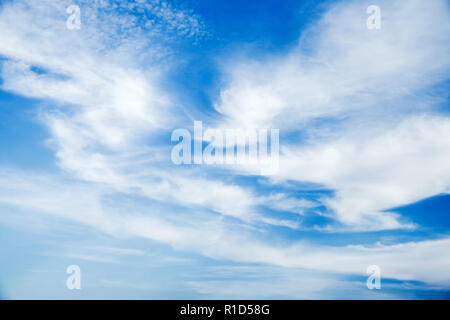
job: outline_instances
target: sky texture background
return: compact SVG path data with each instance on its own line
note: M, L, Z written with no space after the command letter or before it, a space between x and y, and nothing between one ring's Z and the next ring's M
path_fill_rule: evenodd
M238 0L134 1L93 0L59 1L0 1L0 299L86 299L97 298L170 299L235 298L280 299L450 299L450 109L449 98L450 56L450 6L447 0L308 1ZM279 171L266 176L252 166L176 165L171 161L171 133L179 127L192 131L194 120L203 122L205 128L272 128L280 130ZM81 270L81 290L66 289L66 267L77 264ZM381 267L382 290L369 290L366 286L368 265ZM381 30L366 28L368 5L381 7ZM68 7L74 4L80 7L81 29L67 29Z

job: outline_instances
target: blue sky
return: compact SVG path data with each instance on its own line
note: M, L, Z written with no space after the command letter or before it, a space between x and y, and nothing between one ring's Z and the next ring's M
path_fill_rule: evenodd
M115 299L245 298L294 299L448 299L450 290L450 152L449 85L450 9L447 1L166 1L25 1L0 1L0 209L0 298ZM194 120L211 129L242 128L279 129L279 170L268 175L250 166L175 165L171 160L171 132L182 127L192 132ZM66 289L66 267L77 264L81 270L81 290ZM368 265L380 266L382 290L369 290L366 286ZM381 8L381 29L368 29L366 7L375 4ZM72 3L80 7L81 29L67 29L67 9Z

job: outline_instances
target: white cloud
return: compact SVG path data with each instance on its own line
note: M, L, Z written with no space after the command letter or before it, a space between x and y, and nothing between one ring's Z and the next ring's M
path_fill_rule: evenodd
M252 215L250 208L252 202L250 193L242 188L168 169L159 169L167 166L169 148L149 147L147 141L154 142L152 136L166 129L173 128L180 119L169 92L162 89L160 83L170 62L164 62L160 57L170 58L165 37L191 35L203 32L196 16L173 8L163 2L141 4L159 19L163 20L152 26L150 30L161 29L157 35L144 33L130 15L120 15L113 9L121 3L109 2L80 4L84 19L81 30L74 31L65 28L65 2L57 3L50 1L35 2L31 1L26 4L5 4L0 14L0 29L9 30L0 35L0 53L9 58L2 67L3 88L30 97L52 100L61 107L56 110L44 110L42 116L52 135L50 142L55 151L60 167L83 180L106 183L122 192L134 192L158 200L175 201L183 204L205 206L224 214L234 216ZM120 37L116 29L118 22L126 32ZM44 74L33 71L32 66L45 70ZM167 20L173 33L165 30ZM139 52L146 52L145 57L140 57Z
M376 263L382 270L382 277L403 280L415 280L446 287L450 286L450 261L447 253L450 249L450 238L387 245L379 244L372 246L353 245L341 246L327 246L304 242L293 242L283 245L272 245L270 239L263 240L249 229L213 216L198 215L191 213L188 218L166 210L163 214L153 207L143 204L126 205L119 199L113 200L106 197L108 190L104 190L87 185L80 185L54 179L21 175L18 171L8 176L3 173L0 185L0 203L17 208L13 213L21 217L25 212L39 213L55 217L60 217L81 223L116 237L139 237L169 245L175 249L200 254L214 259L244 263L259 263L284 267L309 269L329 273L366 275L366 267ZM105 257L84 251L76 253L74 257L88 259L99 259L118 262L118 256ZM27 224L27 220L22 218L22 224ZM104 254L109 251L100 250Z
M393 128L380 127L368 136L358 135L357 131L351 128L340 136L328 141L318 142L302 147L286 147L284 156L280 160L280 170L278 178L315 182L336 190L336 196L332 198L324 198L324 202L335 211L337 219L346 225L364 229L392 229L402 227L412 227L411 225L398 223L397 215L383 211L418 201L425 198L450 191L450 169L448 165L450 161L450 120L444 117L422 116L408 117Z
M298 46L287 55L268 58L257 62L253 58L234 61L224 67L224 71L229 73L230 78L228 86L222 89L220 98L215 107L234 127L267 128L281 128L285 130L298 130L304 127L306 121L321 117L345 117L352 112L364 110L378 115L393 108L398 112L415 109L418 105L402 105L395 99L406 98L427 87L445 79L450 66L446 53L449 49L450 15L447 3L441 0L428 3L418 0L406 1L379 1L378 5L382 8L382 30L367 30L366 25L366 5L358 1L348 1L333 6L321 20L304 32Z
M424 1L381 1L377 3L382 9L382 30L370 30L366 28L366 5L358 1L345 2L332 6L322 19L304 32L298 46L288 54L267 58L263 61L244 60L231 63L225 69L230 75L230 82L221 92L216 108L224 116L223 127L231 123L247 127L281 128L281 151L279 172L270 178L275 182L290 180L318 184L337 193L334 197L324 197L321 202L334 212L330 215L342 224L340 228L355 230L378 230L416 227L413 223L404 221L395 213L382 211L450 191L449 159L450 123L448 117L435 111L444 98L430 94L429 89L445 80L450 69L450 62L446 53L450 48L450 10L446 1L425 2ZM287 139L287 133L302 133L304 140ZM258 174L251 167L249 173ZM328 231L336 227L327 226Z
M204 272L208 276L188 283L194 290L211 298L218 299L320 299L395 299L400 297L388 293L384 290L376 290L376 292L367 289L364 281L356 281L344 280L342 276L334 274L325 274L300 268L293 268L266 266L245 265L241 266L228 266L207 268ZM385 283L382 288L386 288Z

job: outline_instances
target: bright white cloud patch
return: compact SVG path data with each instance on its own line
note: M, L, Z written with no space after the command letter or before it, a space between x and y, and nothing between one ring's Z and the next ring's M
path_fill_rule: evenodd
M306 141L282 143L279 174L273 177L273 181L292 180L317 183L336 191L336 197L322 199L324 203L335 212L334 217L347 228L362 230L413 228L413 224L400 222L397 215L382 211L398 206L409 204L431 196L450 192L449 160L450 118L435 113L440 100L429 95L426 90L446 79L450 66L447 53L450 49L450 12L446 1L425 2L421 1L383 1L378 4L383 8L383 28L371 31L365 27L364 4L357 1L339 4L328 11L320 21L304 33L297 48L285 56L277 56L260 62L240 61L227 67L231 77L229 85L222 90L216 109L226 117L228 123L239 123L244 126L284 128L285 132L303 132L307 137ZM320 124L325 118L331 121Z

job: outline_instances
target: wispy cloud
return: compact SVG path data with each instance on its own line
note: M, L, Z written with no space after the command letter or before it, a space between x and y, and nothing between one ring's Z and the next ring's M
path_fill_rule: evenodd
M247 58L227 64L224 69L230 76L215 104L218 127L285 128L286 139L281 149L280 172L253 185L240 182L241 174L259 175L259 172L225 169L200 170L196 167L176 167L170 163L170 130L191 121L181 110L183 103L167 81L167 73L178 65L174 43L181 41L195 42L208 33L200 17L191 11L158 1L78 1L83 13L81 30L68 30L65 25L69 1L45 1L4 2L0 10L0 40L3 89L45 102L40 111L40 120L49 130L49 145L56 154L60 175L0 168L0 204L13 212L62 218L89 226L113 237L141 238L169 245L176 250L190 252L218 260L272 265L313 270L327 274L297 281L293 284L314 287L318 297L327 286L330 273L364 275L369 264L383 265L383 277L450 286L449 238L443 236L424 241L411 241L389 245L326 245L292 240L280 242L270 227L287 227L301 233L298 217L324 206L333 223L316 227L315 231L372 231L416 228L416 224L388 210L438 194L450 192L450 119L436 110L443 98L430 96L427 90L447 79L450 65L447 55L449 50L450 12L446 1L380 1L383 8L383 28L375 33L365 28L365 7L357 0L332 5L328 12L304 32L297 47L287 54L267 57L263 61ZM139 249L98 246L71 252L71 258L119 264L124 256L146 255ZM243 280L224 286L223 282L212 280L208 282L189 282L199 292L229 295L235 287L249 284ZM289 188L291 182L312 184L334 192L309 199ZM275 296L285 292L289 279L281 277L279 285L270 289ZM270 290L262 283L251 283L251 292ZM128 281L104 281L107 286L129 286ZM291 288L286 293L303 297L303 293ZM306 139L292 139L288 134L302 134ZM284 190L274 190L282 184ZM271 210L281 214L266 214Z
M305 138L301 140L290 139L281 146L280 172L271 179L278 183L285 180L315 183L335 191L336 196L324 198L322 202L334 212L334 218L347 229L370 230L413 228L413 224L401 220L399 216L386 210L411 203L437 194L448 193L450 189L449 162L450 121L448 116L436 113L437 107L446 100L430 94L430 88L448 79L450 62L446 54L449 50L450 14L447 1L436 1L431 4L420 1L381 1L377 4L383 8L382 28L376 32L365 27L364 2L350 1L335 5L316 23L303 33L298 46L288 54L266 58L262 61L247 59L231 63L224 69L231 75L228 86L223 88L215 109L224 115L225 123L238 123L243 126L284 128L285 133L300 132ZM258 174L250 168L250 173Z

